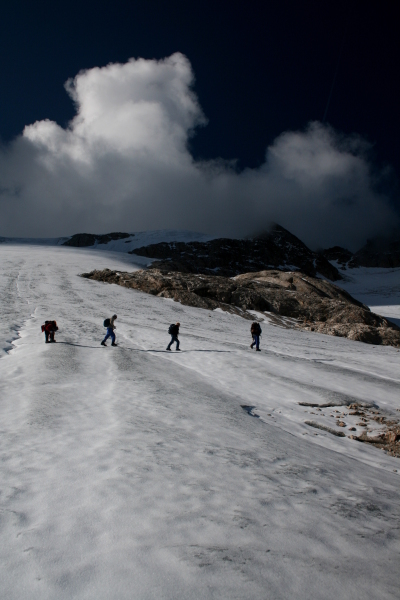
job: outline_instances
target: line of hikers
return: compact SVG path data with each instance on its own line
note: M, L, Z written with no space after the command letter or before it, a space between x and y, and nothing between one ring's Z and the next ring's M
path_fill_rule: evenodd
M107 346L106 341L111 337L111 345L117 347L115 331L116 327L115 322L117 318L116 313L110 318L106 318L103 323L103 326L107 329L105 337L101 342L101 346ZM56 342L54 335L58 329L56 321L46 321L42 326L42 330L45 334L45 343ZM180 322L169 326L168 332L171 336L171 340L166 349L167 351L171 351L172 344L176 344L175 350L180 352L180 344L178 336L179 334ZM251 350L256 345L256 351L260 351L260 338L262 331L260 324L257 322L253 322L250 329L253 341L250 346Z

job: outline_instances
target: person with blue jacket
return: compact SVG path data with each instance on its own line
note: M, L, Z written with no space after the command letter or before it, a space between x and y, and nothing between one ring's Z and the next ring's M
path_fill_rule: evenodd
M112 341L111 345L113 346L117 346L115 339L116 339L114 331L116 329L115 322L116 318L117 320L117 315L114 314L110 319L105 319L104 324L107 328L107 332L105 337L101 343L101 345L106 346L107 346L106 341L110 336Z
M262 332L261 325L257 322L253 322L251 326L251 333L253 340L252 345L251 343L250 347L252 350L255 344L256 346L256 351L260 351L260 346L259 348L260 342L260 336Z

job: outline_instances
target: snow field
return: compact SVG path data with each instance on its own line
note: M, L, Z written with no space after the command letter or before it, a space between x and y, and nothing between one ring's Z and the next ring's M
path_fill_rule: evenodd
M398 460L345 437L341 439L303 424L315 410L300 406L297 402L342 403L350 398L386 406L389 411L399 408L399 352L321 335L282 329L263 323L262 353L250 352L249 322L230 314L200 310L124 288L78 278L76 274L94 269L133 270L132 256L84 249L32 247L2 244L0 274L2 315L1 348L10 349L0 360L0 561L0 586L6 599L180 599L270 599L397 598L399 582L399 488ZM117 348L101 347L103 318L117 313ZM168 323L181 321L181 353L166 353ZM59 328L56 344L45 344L39 327L46 318L56 318ZM255 406L252 418L240 405Z

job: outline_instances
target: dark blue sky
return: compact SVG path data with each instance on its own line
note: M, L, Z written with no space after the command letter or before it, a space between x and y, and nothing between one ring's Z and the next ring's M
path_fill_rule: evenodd
M21 2L17 0L3 5L0 23L0 138L6 142L20 133L25 125L47 117L63 125L74 115L74 108L63 87L64 82L82 69L125 61L131 57L161 58L180 50L191 60L196 78L195 90L209 123L199 131L190 144L195 157L239 159L239 166L257 166L263 162L266 146L283 131L303 128L310 120L322 120L341 51L341 58L326 120L341 132L360 134L372 143L375 160L378 164L391 164L398 178L400 172L398 67L399 49L398 21L394 2L328 1L289 2L173 1L53 2Z

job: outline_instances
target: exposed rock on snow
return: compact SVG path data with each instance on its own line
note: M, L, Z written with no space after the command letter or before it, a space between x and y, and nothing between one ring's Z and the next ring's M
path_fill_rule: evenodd
M393 456L400 457L400 420L392 415L384 414L382 410L370 409L359 404L355 403L348 407L354 411L350 415L362 416L364 420L363 426L367 428L373 423L384 428L379 431L375 431L371 436L370 428L358 436L354 435L350 438L373 445L377 448L383 449Z
M305 425L306 424L310 426L321 430L326 431L338 437L345 437L344 433L340 431L337 431L329 427L320 424L314 421L305 421Z
M130 253L160 260L154 263L151 267L163 271L178 271L184 273L208 273L231 277L241 273L256 272L269 268L279 268L286 271L296 269L315 277L318 273L332 280L340 280L341 276L336 268L323 256L310 250L303 242L279 225L274 225L271 231L255 239L238 240L234 239L217 239L206 242L185 242L159 243L135 249Z
M63 245L77 247L86 247L93 246L95 243L100 244L106 244L113 240L118 240L127 238L132 236L132 234L117 232L101 235L82 233L74 235L66 241L65 241Z
M336 427L347 428L347 431L356 432L358 427L364 428L358 433L347 436L351 439L370 444L379 449L385 450L389 455L400 458L400 419L395 415L396 414L374 404L354 402L347 405L348 412L341 414L341 418L346 417L347 423L338 418L336 421ZM318 421L305 420L305 424L314 428L326 431L338 437L345 437L345 433ZM299 402L299 405L315 408L320 411L328 407L328 405L303 402ZM351 423L354 417L361 417L361 422L356 423L356 427L348 427L349 421ZM325 414L321 412L319 414L311 411L311 414L324 418ZM331 406L340 407L331 402ZM341 411L335 410L334 412L338 413Z
M152 268L131 273L112 271L108 269L81 274L85 278L116 284L143 291L150 294L173 299L185 305L213 310L219 308L254 320L254 316L249 311L267 312L294 319L293 326L303 329L378 345L400 346L400 328L370 311L368 307L353 298L345 291L326 281L310 277L300 272L289 273L275 270L262 271L257 273L247 273L231 278L213 275L202 275L172 271L168 272Z

